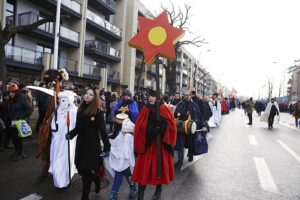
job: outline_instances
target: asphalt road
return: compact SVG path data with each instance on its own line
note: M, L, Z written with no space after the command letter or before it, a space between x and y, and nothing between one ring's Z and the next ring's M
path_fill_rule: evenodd
M176 173L176 180L169 185L163 187L162 199L165 200L231 200L235 199L240 200L272 200L292 200L300 199L300 131L292 126L293 123L288 123L274 124L274 130L267 130L267 124L259 122L259 117L254 114L254 122L252 126L247 125L247 118L241 110L237 110L227 115L223 116L222 123L219 127L212 129L208 136L209 140L209 153L202 156L197 156L192 163L185 161L181 171ZM34 157L37 150L37 143L34 139L31 141L27 141L25 145L25 152L27 156L24 160L18 161L10 161L9 156L13 150L7 150L0 153L0 200L16 200L24 198L26 200L41 199L46 200L65 200L69 199L76 200L80 200L81 189L79 176L74 177L72 186L65 193L59 193L53 188L51 176L47 181L37 183L35 178L38 174L40 170L39 163ZM90 200L105 200L110 192L111 186L111 178L107 175L108 186L101 190L99 194L90 193ZM125 180L119 195L119 200L124 200L128 198L129 188ZM155 188L153 185L146 188L145 200L151 199Z

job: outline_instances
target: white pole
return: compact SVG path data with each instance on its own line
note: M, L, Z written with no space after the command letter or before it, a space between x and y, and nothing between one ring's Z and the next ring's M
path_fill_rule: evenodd
M57 5L56 16L55 29L55 33L54 48L54 52L53 65L53 69L57 69L58 61L58 54L59 40L60 32L59 34L60 30L60 16L61 4L61 0L57 0Z

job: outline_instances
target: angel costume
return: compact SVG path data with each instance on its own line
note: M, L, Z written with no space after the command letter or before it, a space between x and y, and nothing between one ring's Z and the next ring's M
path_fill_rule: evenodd
M274 99L272 99L271 102L268 103L264 113L262 115L260 121L263 122L268 122L268 128L271 129L273 128L274 117L277 116L276 119L277 123L279 123L280 117L279 107L277 101L276 103Z
M65 139L65 135L68 131L67 121L69 120L69 131L75 128L76 120L77 108L74 104L74 93L71 91L64 91L59 93L58 97L60 103L57 112L57 121L53 118L51 125L52 133L50 152L50 164L49 171L53 176L54 186L58 188L63 188L67 187L70 182L70 178L77 172L74 162L76 141L77 137L69 141ZM70 155L68 155L68 141L69 143L70 151ZM71 172L69 178L69 159L70 161L70 166Z

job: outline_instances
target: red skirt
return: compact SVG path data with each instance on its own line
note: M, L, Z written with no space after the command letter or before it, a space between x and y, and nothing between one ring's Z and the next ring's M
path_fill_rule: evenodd
M162 164L161 168L162 172L162 176L160 180L156 176L156 165L157 161L156 148L156 140L151 146L147 148L145 153L143 154L138 154L133 173L132 178L133 181L138 183L142 185L153 184L151 185L167 184L175 179L174 170L174 166L173 159L170 153L161 145L161 158Z

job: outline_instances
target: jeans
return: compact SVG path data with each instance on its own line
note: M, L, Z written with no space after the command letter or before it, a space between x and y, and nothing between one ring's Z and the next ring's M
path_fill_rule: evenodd
M117 172L116 170L115 175L112 187L112 191L117 192L119 192L119 190L123 180L123 176L125 176L127 181L130 185L133 185L134 184L131 179L131 172L129 167L123 171L119 172Z
M252 122L252 113L248 113L249 123L251 126Z

